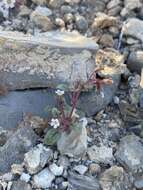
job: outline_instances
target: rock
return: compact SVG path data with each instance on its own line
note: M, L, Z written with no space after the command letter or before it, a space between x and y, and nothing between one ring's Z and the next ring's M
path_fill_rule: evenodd
M37 188L49 188L51 186L52 182L55 178L55 176L50 172L48 168L45 168L45 169L41 171L41 172L36 175L34 175L33 180L33 185Z
M143 51L139 50L137 51L132 51L129 55L127 62L127 66L130 70L130 71L134 72L138 72L140 74L143 67Z
M9 170L10 170L11 165L15 163L15 164L18 163L22 162L24 158L24 153L28 151L29 151L30 148L35 145L36 141L37 141L37 137L33 130L30 127L26 126L21 126L21 128L17 129L17 130L7 141L4 146L0 148L0 173L3 173L8 171Z
M49 0L49 3L48 3L50 7L55 8L60 8L61 6L64 2L64 0Z
M4 145L9 137L12 135L12 131L7 130L2 127L0 127L0 147Z
M142 178L135 180L134 185L137 190L142 190L143 188L143 176Z
M63 172L64 168L63 166L59 166L54 163L50 165L49 168L52 173L56 176L61 176Z
M13 164L11 167L11 171L14 175L15 174L21 175L23 173L24 169L22 165L20 164Z
M107 47L113 47L114 43L114 41L112 35L106 34L102 35L102 36L99 42L104 46Z
M70 162L68 158L69 157L64 156L60 156L58 161L58 165L62 166L66 169L70 166Z
M77 80L86 81L88 76L92 72L95 67L95 63L94 58L96 51L98 47L95 41L86 38L82 36L71 33L48 32L48 34L42 34L42 37L38 36L35 37L31 36L30 37L21 35L20 34L0 32L0 36L1 41L7 43L2 47L2 51L0 64L2 68L0 74L0 79L3 85L8 86L8 89L13 90L18 89L22 89L50 87L55 88L59 84L63 83L67 83L70 89L74 86L73 85ZM85 111L87 115L93 115L105 107L112 99L119 83L121 73L121 69L123 65L124 60L122 55L115 51L112 50L100 51L96 57L97 66L106 65L105 70L101 73L106 77L112 77L113 81L112 85L103 85L103 92L107 95L103 97L94 90L89 92L83 93L79 101L78 107ZM21 97L17 98L17 102L11 98L12 95L8 95L9 100L1 98L5 101L10 103L15 102L18 107L12 109L12 113L15 110L14 116L8 115L9 119L10 118L16 117L26 110L32 113L34 112L39 112L39 110L35 109L37 105L32 104L33 108L32 112L31 111L32 108L21 108L23 101L17 104L18 99L23 98ZM2 114L9 113L10 105L8 105L8 109L2 101ZM8 49L17 46L17 50L8 50ZM20 96L25 95L26 92L19 92ZM109 64L107 65L104 61L108 59ZM51 72L51 64L53 69L53 72ZM37 96L36 92L31 92ZM35 101L34 97L31 101ZM43 100L39 100L42 102L42 106L43 104ZM9 122L6 119L5 123ZM25 101L24 104L28 105ZM26 61L26 67L24 66ZM7 46L7 48L3 48ZM7 54L7 50L9 53ZM26 53L28 50L28 54ZM111 71L109 74L109 70ZM5 39L10 38L7 40ZM99 62L98 57L100 60Z
M14 90L21 89L37 88L48 87L53 87L53 88L62 83L67 83L72 87L73 83L79 79L83 81L87 80L87 73L91 73L95 66L95 62L92 56L92 50L94 50L94 56L98 47L98 46L94 40L85 37L75 33L63 32L57 32L59 31L43 33L36 36L28 35L23 35L22 33L14 32L8 32L0 31L0 41L5 42L0 44L3 50L0 54L1 54L2 58L0 62L1 84L6 85L10 89ZM9 50L9 54L5 53ZM86 70L87 66L88 63L88 70ZM53 68L51 73L51 67ZM71 69L71 68L73 68L73 73ZM26 61L26 66L24 65ZM26 52L30 52L27 54Z
M32 10L27 7L28 6L23 5L21 6L20 7L20 8L18 16L22 17L26 17L30 16L30 15L32 11Z
M52 15L52 10L48 9L50 8L39 6L37 6L34 12L36 14L43 16L47 16L47 17Z
M125 0L124 3L126 9L130 11L135 9L143 7L142 6L142 4L140 0L135 0L137 1L131 0Z
M105 172L101 174L100 179L100 183L103 190L114 189L120 189L122 190L127 189L127 186L130 190L129 186L129 182L126 176L125 175L124 171L122 167L114 166L112 166L112 167L106 170L105 171Z
M48 16L42 15L46 13L43 11L43 13L40 9L40 11L33 11L31 15L30 14L30 19L35 25L37 27L43 31L44 32L48 31L53 29L53 24L51 20L47 17ZM41 12L42 14L40 14ZM49 14L48 12L47 14Z
M32 91L33 90L27 91L17 91L8 93L7 95L0 98L0 126L4 126L3 130L7 131L2 133L2 139L0 134L0 137L2 141L3 142L0 143L5 144L6 140L11 136L13 132L12 130L10 131L10 129L15 129L17 127L18 123L22 121L23 119L23 115L27 113L32 113L30 114L40 116L46 118L47 118L47 112L44 111L47 105L52 108L55 104L54 102L55 102L54 98L55 90L53 93L50 89L47 91L42 90L38 90ZM34 127L38 127L36 124L34 126L30 123L31 127L35 129ZM41 124L39 127L40 127L42 128ZM37 102L40 102L38 105ZM34 123L40 123L36 121L37 122ZM9 129L9 130L5 130L5 129ZM48 103L47 101L48 99Z
M61 133L61 136L57 143L57 147L61 154L63 155L67 155L71 157L81 157L86 153L87 145L87 132L85 127L78 126L76 126L80 128L78 129L72 129L70 133L68 134L65 132ZM76 143L76 147L74 146Z
M138 39L142 42L143 42L143 38L142 34L143 28L143 21L139 19L135 18L131 18L129 19L128 19L124 26L123 31L124 35L131 37L129 36L131 36Z
M28 183L31 177L29 174L23 172L20 177L21 182L22 181L26 181L24 182Z
M72 7L68 5L63 5L61 8L61 13L63 14L72 13L73 11Z
M32 2L38 5L46 5L47 4L47 0L32 0Z
M99 164L92 163L91 165L90 163L89 169L89 173L93 175L98 174L101 172L101 168Z
M105 98L102 97L100 93L90 92L86 93L83 93L78 102L79 103L78 105L81 110L84 110L88 116L94 115L106 107L104 106L107 105L112 99L117 89L120 79L120 74L125 72L126 68L125 64L123 64L124 62L124 57L116 51L115 51L111 49L106 49L105 51L101 50L98 51L96 55L96 63L97 67L104 67L104 70L100 72L101 76L105 76L105 78L109 77L111 76L113 83L112 85L104 86L103 84L102 89L102 90L104 97ZM86 98L86 102L85 100Z
M63 20L60 18L56 18L55 23L56 25L63 28L64 26L65 28L65 24L64 20Z
M107 5L107 9L113 9L113 8L118 6L122 3L121 2L120 0L110 0L108 4Z
M83 175L87 172L88 169L89 168L84 165L78 165L73 168L73 169L80 174Z
M91 160L97 162L95 163L110 164L112 163L114 159L113 155L113 151L112 148L107 147L103 145L99 147L98 147L95 145L91 146L93 147L88 148L88 149L87 153L90 159Z
M94 11L99 12L100 12L104 11L105 7L105 5L104 1L98 0L88 0L86 1L87 5L88 5L92 7Z
M70 173L70 175L68 179L69 182L71 186L71 190L73 188L75 190L98 190L102 189L100 187L100 185L96 178L84 176L83 175L79 175L72 173Z
M40 171L47 163L53 156L53 151L48 148L44 147L43 144L40 144L36 147L35 147L25 154L24 162L27 170L30 174L34 174Z
M98 13L96 19L95 17L94 21L92 25L92 29L95 30L97 30L99 28L103 29L106 28L113 26L116 26L117 24L117 18L115 17L109 16L103 13Z
M80 15L76 15L75 18L75 20L78 30L84 31L88 29L88 23L86 19L82 16Z
M19 180L18 181L14 181L12 186L11 190L32 190L32 187L30 186L31 185L26 183L26 182Z
M143 168L143 147L142 142L140 138L134 135L129 135L122 138L118 148L116 152L115 156L118 162L120 162L126 169L135 173L139 170L142 170ZM138 151L139 150L141 151Z
M9 182L7 181L12 181L14 176L13 175L11 172L7 172L9 173L5 173L2 177L2 181ZM1 178L1 177L0 176L0 178Z

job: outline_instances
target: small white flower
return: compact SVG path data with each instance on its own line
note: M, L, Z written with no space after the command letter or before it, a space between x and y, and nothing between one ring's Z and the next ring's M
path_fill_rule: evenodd
M60 96L64 95L64 91L63 90L59 90L59 89L54 92L59 96Z
M60 123L58 119L51 119L50 125L55 129L59 127L60 125Z
M88 122L86 117L81 118L79 121L82 122L82 126L85 127L87 126Z
M3 0L3 1L5 8L8 8L6 9L10 8L14 8L15 6L15 4L16 0Z

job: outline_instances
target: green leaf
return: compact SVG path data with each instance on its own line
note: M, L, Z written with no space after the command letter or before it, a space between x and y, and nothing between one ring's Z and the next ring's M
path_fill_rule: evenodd
M56 107L53 107L51 110L52 116L55 117L59 116L60 112Z
M57 89L65 91L68 89L68 85L66 84L60 84L55 88Z
M47 113L51 112L51 107L50 106L46 106L44 109L44 112L48 112Z
M47 145L55 145L57 142L60 136L60 135L57 130L52 128L51 130L50 128L44 138L44 144Z

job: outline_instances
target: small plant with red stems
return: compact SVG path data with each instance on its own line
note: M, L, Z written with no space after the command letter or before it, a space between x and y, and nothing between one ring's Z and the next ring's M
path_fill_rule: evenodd
M76 111L78 100L82 91L90 87L96 87L97 91L99 91L100 92L102 85L107 84L105 85L109 85L113 83L112 79L107 79L98 77L98 72L102 70L101 68L97 68L99 69L95 69L91 75L89 77L86 82L82 83L79 81L78 80L74 86L73 92L71 94L71 105L69 106L66 102L64 97L64 93L63 86L61 85L58 86L56 92L55 92L57 96L57 102L58 104L56 108L54 107L51 111L53 115L53 118L51 119L50 126L53 127L52 129L48 130L48 131L45 137L45 144L51 145L56 143L57 139L59 136L60 132L67 131L65 132L70 132L71 129L80 117L76 112ZM87 124L87 122L85 118L82 118L86 124Z

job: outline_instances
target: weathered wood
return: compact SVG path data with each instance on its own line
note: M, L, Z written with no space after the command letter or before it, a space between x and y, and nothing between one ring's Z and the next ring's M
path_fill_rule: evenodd
M33 88L44 87L54 87L60 83L67 83L71 87L74 82L78 80L85 81L95 66L95 62L93 56L97 52L98 46L94 40L84 37L80 35L70 33L66 33L50 32L43 36L32 36L24 35L20 33L16 32L7 32L1 31L0 34L0 80L2 84L7 86L10 90L21 89Z

